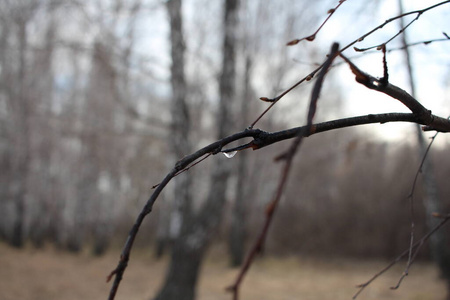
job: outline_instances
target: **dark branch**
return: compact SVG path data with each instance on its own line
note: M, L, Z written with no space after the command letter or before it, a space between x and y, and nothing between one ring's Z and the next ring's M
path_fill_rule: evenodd
M339 55L349 64L350 68L355 75L355 79L358 83L362 84L368 88L381 92L392 97L393 98L398 100L411 110L420 120L419 124L427 125L425 130L434 130L442 132L448 132L448 120L440 117L435 116L428 110L417 100L404 90L384 80L386 78L378 79L362 71L346 57L342 54ZM385 68L385 76L387 76L387 68Z
M329 121L310 125L309 131L307 126L298 127L271 133L263 131L259 129L247 129L224 138L206 146L178 161L173 168L156 188L139 215L130 231L126 242L122 251L118 265L108 276L108 281L115 277L113 285L110 291L109 299L114 299L116 293L128 263L130 257L130 253L136 236L144 218L151 212L153 205L165 187L171 180L177 174L205 155L221 153L223 147L235 141L245 138L252 137L254 140L247 144L248 148L255 150L265 147L278 142L294 138L301 136L305 137L322 132L343 128L367 124L394 122L411 122L425 125L415 114L409 113L389 113L384 114L367 115ZM442 119L442 131L450 131L450 120ZM232 148L223 151L235 151ZM439 117L432 115L434 120Z

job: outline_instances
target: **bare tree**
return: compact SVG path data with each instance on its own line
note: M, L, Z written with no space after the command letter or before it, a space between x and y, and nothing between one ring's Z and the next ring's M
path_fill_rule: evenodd
M153 157L164 151L163 136L166 129L164 118L156 107L167 114L162 101L155 97L151 108L146 111L136 108L153 96L151 85L141 83L148 79L141 69L133 72L132 67L140 57L134 50L136 38L133 34L136 22L140 22L141 1L102 1L102 10L96 10L98 2L91 6L73 1L5 1L0 4L0 69L1 175L1 236L19 246L29 238L38 247L47 239L62 247L78 249L95 236L99 252L103 251L116 227L107 225L108 220L126 219L127 212L134 211L134 206L116 200L122 198L134 198L148 188L148 183L140 173L145 172L145 164L150 160L155 167L162 165ZM126 39L117 39L125 27ZM144 13L153 13L151 8Z
M327 131L366 124L393 122L411 122L423 125L422 129L427 131L450 132L450 120L433 114L412 96L389 81L389 75L387 67L386 48L391 40L398 36L411 24L417 20L419 16L448 2L448 0L419 10L410 12L389 19L375 28L360 36L352 42L342 47L338 43L334 43L325 60L318 67L280 94L273 98L261 97L261 100L271 103L269 107L246 129L218 140L179 160L157 187L140 214L129 235L117 267L110 275L110 279L115 276L114 284L111 290L110 298L114 298L115 293L119 284L128 261L131 248L137 232L145 216L151 212L153 205L161 192L173 178L212 154L224 153L231 157L238 151L249 149L256 150L287 139L293 139L291 145L287 150L276 157L276 161L282 162L282 166L278 184L273 197L266 209L266 221L241 270L233 284L229 289L233 294L233 299L238 299L238 293L243 279L257 254L261 252L272 220L285 189L291 171L293 159L303 143L304 138ZM315 124L314 119L323 84L328 72L337 59L348 65L355 76L356 81L367 88L387 95L400 102L409 109L412 113L396 113L374 114L334 120ZM306 118L307 125L271 133L253 128L263 116L286 95L299 85L312 79L316 79L312 90ZM347 58L344 52L351 47L365 39L389 23L409 15L416 15L415 19L403 28L400 32L384 43L367 48L354 48L358 51L365 51L376 48L383 51L383 77L377 78L366 73L353 63L352 59ZM394 263L409 253L415 258L422 245L446 222L450 219L450 215L436 215L444 219L397 258ZM345 1L340 1L337 6L328 11L328 17L316 31L305 37L291 41L287 45L295 45L303 41L313 41L320 30L324 25ZM199 264L198 253L204 250L198 242L208 233L199 231L202 235L190 235L191 246L197 246L200 251L196 253L184 250L184 255ZM253 138L250 142L244 143L237 147L225 148L231 143L245 138ZM208 200L205 206L211 215L218 206L210 205ZM207 225L208 220L203 218L203 209L197 220ZM213 191L222 195L226 192L219 187ZM221 179L225 178L213 173L212 178ZM195 219L191 226L195 229L198 223ZM361 285L361 290L374 280ZM383 269L374 279L384 272ZM408 262L413 263L414 259Z

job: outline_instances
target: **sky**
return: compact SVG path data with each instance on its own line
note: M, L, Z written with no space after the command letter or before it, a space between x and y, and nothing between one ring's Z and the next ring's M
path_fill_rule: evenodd
M399 11L397 0L381 0L375 1L347 0L336 12L319 33L314 43L319 44L325 55L333 42L340 42L341 48L390 18L397 15ZM410 48L414 69L414 76L417 87L417 97L422 104L436 114L443 117L450 116L448 89L450 78L450 42L437 42L427 45L420 45ZM388 112L409 112L407 108L396 100L377 92L368 89L356 83L348 67L342 66L335 71L341 80L338 84L343 95L343 117ZM168 55L168 39L167 16L162 8L152 15L152 19L143 23L137 34L146 37L141 48L143 52L150 56L149 62L154 66L155 76L167 81L170 75L167 66L171 63ZM424 13L407 31L408 41L414 42L445 37L442 32L450 33L450 3ZM410 124L395 123L368 127L375 140L380 138L395 141L403 140L407 137L414 137L415 128ZM211 20L211 15L202 15L195 7L203 3L199 0L185 2L184 9L186 24L186 31L195 33L195 22L207 22L210 32L218 32L220 28L220 20ZM387 59L391 83L409 91L409 87L403 53L399 50L388 53ZM345 53L349 57L356 57L351 60L364 71L376 77L381 77L383 71L381 62L382 56L380 51L357 58L360 54L349 48ZM393 21L355 46L362 47L372 46L386 41L399 31L399 21ZM424 8L440 2L436 0L402 0L405 12ZM217 41L218 35L211 34L206 30L197 34L203 38L201 47L207 49L209 44L213 48ZM220 62L220 58L213 55L214 51L204 51L205 56L212 61ZM288 62L294 63L299 58L294 50L289 52ZM388 49L400 47L400 39L396 38L388 45ZM199 36L186 40L188 47L195 48L195 43ZM323 17L326 17L327 10L339 2L330 0L331 7L324 7ZM212 90L211 95L214 95L215 87L206 85L202 88ZM412 20L414 16L405 18L406 23ZM301 43L293 47L309 47ZM210 12L212 3L208 5L205 9ZM161 93L168 93L169 89L163 89Z
M450 99L447 86L450 80L450 42L436 42L428 45L420 45L410 48L414 70L414 77L417 88L417 99L426 107L436 114L443 117L450 116ZM339 41L344 46L369 30L381 24L386 20L398 14L391 11L398 11L398 2L394 0L385 0L381 2L380 7L376 12L371 11L358 14L359 5L351 5L358 0L347 0L335 14L329 24L324 27L321 34L327 37L329 44L331 40ZM372 113L395 112L410 112L403 105L394 99L366 88L349 79L352 75L348 68L339 68L339 77L343 79L341 86L345 92L345 106L349 115L359 115ZM442 32L450 33L450 3L425 13L406 31L409 43L445 37ZM390 82L410 92L404 59L403 51L394 51L387 54ZM409 124L379 125L375 130L375 135L395 141L410 136L415 129ZM363 41L357 44L357 47L365 47L379 44L387 40L399 31L399 22L394 21ZM381 53L375 53L354 60L355 64L368 73L377 77L381 77L383 71L381 62L382 58ZM403 3L405 12L422 9L441 1L408 0ZM398 37L389 44L388 48L397 48L401 41ZM350 48L345 53L348 57L359 54ZM406 23L413 19L416 15L404 19Z

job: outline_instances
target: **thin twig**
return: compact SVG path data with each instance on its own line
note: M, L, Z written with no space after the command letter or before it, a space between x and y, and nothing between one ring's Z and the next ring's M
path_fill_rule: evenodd
M414 195L419 175L422 173L423 166L430 150L439 132L435 132L437 133L432 137L430 142L422 158L421 162L417 171L416 172L412 185L410 193L408 196L410 203L411 225L410 250L409 248L408 258L405 269L400 278L399 281L395 287L392 287L392 289L397 289L404 278L408 275L410 266L412 265L415 259L417 253L417 249L415 254L413 254L414 236L415 223L414 221L415 217L414 206Z
M421 172L423 164L427 155L427 150L423 157L421 165L420 164L419 169L416 173L410 195L408 196L410 204L410 249L405 269L400 278L396 286L391 289L397 289L400 285L404 278L408 275L410 266L411 266L413 259L413 250L412 246L414 242L415 232L415 220L414 197L414 192L419 173ZM410 54L408 48L406 47L407 43L407 37L405 31L401 37L401 42L404 47L403 51L405 55L406 62L406 66L408 70L411 96L415 97L415 83L413 77L413 72ZM400 13L403 13L403 4L402 0L398 0L399 10L400 8ZM400 18L399 21L400 29L403 29L405 27L403 18ZM432 143L428 146L430 147ZM417 134L421 134L420 132Z
M444 38L440 38L425 40L409 43L405 46L396 47L392 47L388 49L386 49L386 53L394 52L421 45L429 45L436 42L450 42L450 37L446 37ZM370 50L362 52L356 55L346 56L351 61L365 57L370 54L378 54L380 50ZM310 66L322 66L318 63L312 63L296 59L293 59L294 62L300 64ZM341 65L347 63L344 61L334 62L331 68L334 68ZM265 102L274 102L269 99ZM442 33L447 36L445 32Z
M175 177L187 171L193 167L197 165L207 159L212 153L209 153L202 158L181 170L174 175L174 177ZM160 183L153 185L151 189L153 189L159 186L160 184Z
M390 263L380 271L374 275L367 281L364 283L357 285L358 290L353 297L354 300L360 295L363 290L379 277L387 271L409 253L409 247L398 256ZM443 226L450 220L450 215L438 216L444 219L431 230L414 244L412 247L416 249L416 253L425 243L430 237L432 235Z
M387 51L390 52L401 50L403 50L406 48L410 48L419 45L428 45L433 43L442 42L446 42L450 41L450 38L446 37L444 38L439 38L426 40L409 43L400 47L396 48L392 48ZM443 33L444 35L446 34L444 33Z
M235 141L245 138L252 137L253 141L248 146L254 150L260 149L278 142L298 137L299 135L308 136L319 133L347 127L351 127L368 124L395 122L409 122L423 124L417 116L411 113L388 113L384 114L373 114L348 118L333 120L311 125L307 132L307 126L297 127L276 132L270 133L257 129L247 129L224 138L206 146L178 161L172 170L168 173L164 179L155 189L137 218L132 228L126 241L120 257L118 265L108 276L108 281L115 279L110 291L109 299L114 299L116 293L129 260L131 250L136 236L143 220L152 210L153 205L165 187L177 173L185 168L201 157L209 153L216 154L220 152L223 147ZM450 131L450 121L446 119L447 131ZM439 118L435 115L434 118Z
M358 41L362 41L362 40L376 31L382 28L389 23L396 20L412 14L417 14L417 16L405 26L404 26L392 37L387 41L381 44L373 46L366 48L358 48L354 47L355 51L361 52L376 48L380 51L382 45L386 45L398 36L403 32L413 23L418 20L421 15L426 12L437 7L445 4L450 3L450 0L447 0L428 7L420 10L411 11L406 13L401 14L395 17L391 18L387 20L382 24L360 37Z
M310 41L314 41L316 36L322 28L328 21L331 17L337 10L346 0L340 0L336 7L332 8L333 9L328 10L327 14L328 14L327 18L325 19L314 33L310 35L299 39L295 39L287 43L288 46L296 45L297 44L301 41L306 40L312 42Z
M423 237L418 241L414 243L414 239L413 236L410 240L410 247L406 250L387 266L379 272L373 276L370 280L363 284L359 285L360 289L354 296L353 299L355 299L362 291L366 287L371 283L378 277L388 270L405 256L408 256L407 266L395 286L391 287L391 289L397 289L400 285L403 280L409 273L409 269L413 263L420 249L425 242L429 237L433 233L439 228L443 225L443 224L436 228L432 229L428 234ZM432 138L422 158L422 160L417 171L416 172L408 198L412 201L419 175L422 171L422 168L430 150L433 143L435 139L438 134L438 131ZM443 222L445 223L450 216L447 216L443 218L448 218ZM414 229L410 232L413 235ZM411 204L411 210L413 207ZM413 211L410 213L413 214Z

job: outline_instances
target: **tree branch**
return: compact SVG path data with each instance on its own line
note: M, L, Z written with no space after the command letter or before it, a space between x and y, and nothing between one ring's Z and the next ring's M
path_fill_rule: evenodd
M366 37L370 35L376 31L383 28L386 25L391 22L409 15L416 14L416 17L406 25L401 28L396 34L387 41L381 44L366 48L358 48L354 47L355 51L361 52L376 48L379 50L382 45L385 45L390 42L403 32L413 23L419 19L422 14L439 6L450 3L450 0L447 0L428 7L420 10L411 11L406 13L401 14L395 17L391 18L387 20L382 24L360 37L358 41L362 41Z
M327 18L325 19L314 33L306 37L305 37L298 39L293 40L287 43L288 46L292 46L297 44L301 41L306 40L312 42L310 41L314 41L317 34L328 21L331 17L336 11L346 0L340 0L338 4L333 8L328 10L327 14L328 14Z
M441 132L448 132L448 119L441 118L433 115L430 110L428 110L417 100L404 90L388 82L384 77L380 79L372 76L362 71L341 53L340 55L349 65L351 70L355 75L355 80L368 88L381 92L398 100L411 110L419 119L419 124L427 125L425 130L435 130Z
M424 125L423 121L414 114L410 113L388 113L384 114L374 114L334 120L310 125L309 131L307 126L298 127L271 133L263 131L259 129L247 129L224 138L206 146L195 152L186 156L177 162L173 168L156 188L137 218L132 228L126 241L119 260L118 266L111 272L107 278L107 282L116 277L110 291L110 295L108 299L112 300L114 298L128 263L135 238L144 219L152 210L153 205L167 184L181 171L189 167L199 159L205 155L223 152L240 151L250 148L257 150L275 143L301 136L305 137L322 132L343 128L369 124L393 122L411 122ZM234 148L223 150L221 149L232 142L249 137L254 137L250 143ZM443 118L441 131L450 132L450 121ZM439 117L432 115L434 120Z
M371 35L375 32L381 29L386 25L396 20L412 14L417 14L416 18L410 23L414 23L422 14L439 6L450 3L450 0L447 0L425 8L421 10L417 10L408 12L394 17L387 20L373 29L351 42L338 51L340 54L357 43L361 42L367 37ZM253 128L260 119L280 100L287 94L304 82L312 79L323 67L324 62L306 76L299 80L286 90L277 96L273 98L264 97L260 97L260 99L266 102L271 102L271 105L263 111L249 127L249 128ZM292 41L287 44L294 45L304 39L308 40L313 39L317 33L328 20L332 14L344 1L340 1L338 6L330 11L330 15L320 27L318 31L308 37L297 40ZM385 45L406 29L404 28L392 38L385 43L368 48L362 49L355 47L353 47L355 51L364 51L375 48L379 50L381 49L380 46ZM446 38L449 38L447 34L443 33Z

